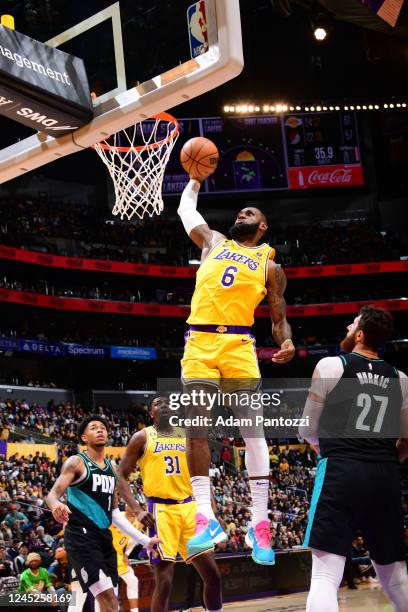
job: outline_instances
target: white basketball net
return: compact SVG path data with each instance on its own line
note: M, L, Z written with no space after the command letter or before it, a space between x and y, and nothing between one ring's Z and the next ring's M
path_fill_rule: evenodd
M146 215L151 217L155 214L159 215L163 209L162 186L166 164L179 134L179 126L177 120L167 113L161 113L146 121L142 121L131 127L112 135L109 140L94 144L94 148L108 169L115 188L115 204L111 213L130 220L135 214L141 219Z

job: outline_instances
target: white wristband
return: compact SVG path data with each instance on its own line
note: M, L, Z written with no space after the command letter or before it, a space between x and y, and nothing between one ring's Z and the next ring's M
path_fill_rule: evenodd
M205 220L197 210L197 205L198 193L201 186L198 180L191 179L183 191L177 212L180 217L186 232L189 235L194 228L200 225L206 224Z
M118 508L115 508L112 512L112 521L115 526L117 526L120 531L127 535L131 538L137 542L135 543L141 544L145 547L149 543L151 538L144 534L138 530L130 523L126 517L122 515Z

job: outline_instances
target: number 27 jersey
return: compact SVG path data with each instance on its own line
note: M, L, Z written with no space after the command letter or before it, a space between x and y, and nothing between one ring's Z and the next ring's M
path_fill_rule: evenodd
M276 251L267 244L251 247L244 246L233 240L225 239L215 246L201 265L197 272L195 289L191 305L191 313L187 322L194 325L221 325L252 326L254 322L254 311L266 295L266 285L269 259L273 259Z

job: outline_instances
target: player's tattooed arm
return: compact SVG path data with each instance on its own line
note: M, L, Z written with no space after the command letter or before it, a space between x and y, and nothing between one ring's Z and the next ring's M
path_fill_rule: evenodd
M192 240L202 251L202 261L207 255L209 250L226 237L224 235L210 228L202 216L197 210L197 205L198 193L202 184L196 179L191 179L185 188L181 197L180 204L177 212L180 217L186 232Z
M154 527L154 520L151 514L145 511L136 500L133 494L128 481L130 475L135 469L137 462L142 456L144 452L147 439L145 430L141 430L133 435L127 446L124 454L116 471L117 475L117 491L121 497L136 514L138 520L146 527Z
M291 328L286 318L286 302L284 297L284 293L286 289L286 276L281 266L272 261L268 263L267 291L269 308L272 324L272 332L275 342L282 348L271 358L275 363L282 364L286 363L292 359L295 354L295 348L291 339L292 333Z
M82 458L78 454L67 459L65 463L62 465L61 472L45 500L52 513L55 520L61 523L67 523L69 519L69 514L71 513L67 505L61 502L60 499L64 494L71 483L75 481L80 475L83 470L84 466Z

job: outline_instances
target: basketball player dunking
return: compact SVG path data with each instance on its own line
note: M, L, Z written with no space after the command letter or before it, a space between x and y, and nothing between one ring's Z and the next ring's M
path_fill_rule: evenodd
M303 416L309 417L310 427L301 430L300 434L319 450L321 455L317 471L304 544L312 548L312 581L307 603L307 612L338 612L337 591L343 576L345 561L354 534L358 529L364 534L377 575L396 612L406 612L408 608L408 580L403 539L403 515L401 501L401 480L398 458L403 461L408 455L408 378L378 356L378 350L392 334L393 324L391 314L380 308L365 306L351 325L340 347L349 354L338 357L327 357L319 361L315 369ZM399 430L404 437L397 440Z
M281 266L273 262L275 251L267 244L257 245L268 228L264 214L257 208L249 207L240 211L230 232L231 239L211 229L197 210L197 200L201 182L192 177L182 194L178 212L187 233L196 245L202 249L201 265L197 273L195 290L191 305L191 313L187 321L190 325L182 361L182 381L191 390L193 386L218 385L222 379L235 379L259 381L260 376L253 337L250 332L254 321L254 311L267 293L268 297L273 336L280 348L273 358L274 363L283 364L292 359L296 351L291 339L291 329L286 319L286 305L284 297L286 278ZM247 544L252 547L252 557L258 564L274 564L274 553L270 544L270 529L267 510L269 479L269 455L265 438L249 436L242 430L246 448L245 460L250 482L252 501L252 525L247 535ZM191 435L187 438L187 457L193 491L197 503L196 534L189 542L188 552L198 552L210 542L221 542L226 536L215 517L211 506L209 473L210 459L208 440Z
M150 538L134 528L118 509L116 491L116 471L104 453L108 435L107 429L104 419L97 415L88 415L79 426L78 433L79 442L86 445L86 450L69 458L63 465L60 474L46 499L46 503L51 510L55 520L66 525L64 532L64 541L73 573L80 582L83 592L90 591L99 605L100 612L113 612L119 610L117 597L118 573L116 552L112 543L112 534L109 527L112 523L128 536L144 546L149 550L159 542L159 538ZM67 490L67 504L61 502L60 498Z
M208 612L222 612L221 579L214 557L212 541L208 543L207 547L196 554L189 554L187 550L187 542L194 535L195 525L196 503L193 498L186 458L186 438L183 430L173 428L169 423L170 410L168 396L157 396L151 400L150 409L153 425L133 434L118 469L118 489L122 497L137 514L140 509L126 480L134 470L137 463L140 467L144 493L147 499L149 512L153 515L155 522L155 531L160 539L157 551L150 552L150 560L155 572L155 587L150 610L154 612L167 612L172 585L177 554L179 553L187 563L192 563L203 580L204 588L204 599Z

